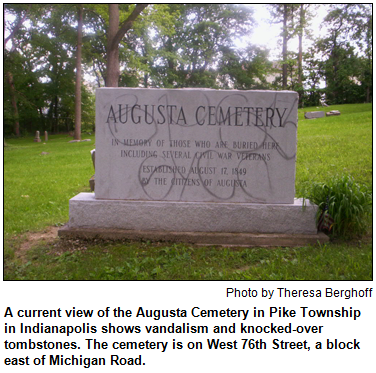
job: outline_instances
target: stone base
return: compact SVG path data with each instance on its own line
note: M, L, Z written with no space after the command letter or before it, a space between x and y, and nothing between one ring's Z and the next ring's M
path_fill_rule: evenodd
M95 175L94 175L89 179L89 183L91 192L94 192L95 188Z
M70 217L68 225L59 231L60 237L78 237L89 238L100 237L106 239L143 239L147 240L183 242L205 245L246 246L299 246L321 242L325 242L329 239L324 235L318 235L315 220L317 206L311 205L308 200L303 207L303 200L295 200L294 204L255 204L179 202L113 200L95 199L94 193L81 193L70 200Z
M328 242L329 238L324 233L312 234L262 234L240 233L214 233L192 232L172 232L150 231L120 230L122 229L105 229L99 228L95 229L81 228L71 228L64 226L59 231L60 238L75 239L79 238L84 239L93 239L98 238L106 240L122 240L126 239L130 240L162 242L182 242L202 246L250 247L256 246L259 247L265 247L278 246L287 247L313 245Z

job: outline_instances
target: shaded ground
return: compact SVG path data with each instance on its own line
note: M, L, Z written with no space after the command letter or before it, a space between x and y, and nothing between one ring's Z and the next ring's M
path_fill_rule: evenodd
M58 237L58 231L59 227L54 226L50 226L43 230L44 231L26 233L23 237L20 243L20 245L15 251L15 257L22 260L25 259L26 252L30 250L33 246L37 246L41 243L49 244L55 241Z
M337 240L321 245L292 248L277 247L269 248L252 247L248 248L208 247L195 247L190 245L143 241L116 241L96 239L87 240L71 239L60 239L57 234L59 227L51 226L39 232L31 232L16 236L6 245L4 268L4 280L190 280L372 280L372 233L360 238L349 241Z

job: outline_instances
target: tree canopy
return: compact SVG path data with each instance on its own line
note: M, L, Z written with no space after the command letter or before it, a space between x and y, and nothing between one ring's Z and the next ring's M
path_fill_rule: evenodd
M372 100L372 6L367 4L334 4L328 7L327 16L322 20L328 31L325 37L314 41L313 45L305 54L300 46L298 53L290 47L289 40L298 36L300 41L309 36L310 23L309 6L305 4L271 4L271 18L281 26L281 59L271 62L268 49L248 42L256 24L252 6L232 4L133 4L4 4L4 133L18 136L36 131L67 132L78 130L76 113L81 109L82 131L94 131L94 91L95 87L114 86L168 88L200 87L222 89L289 89L299 91L301 104L315 106L324 95L329 103L362 102ZM82 15L82 38L79 37L79 21ZM77 75L82 66L82 78ZM75 99L81 96L81 104ZM81 53L77 45L82 45Z

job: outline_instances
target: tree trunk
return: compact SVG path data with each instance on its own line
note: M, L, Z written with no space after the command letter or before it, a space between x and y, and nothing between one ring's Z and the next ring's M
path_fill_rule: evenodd
M121 27L119 29L119 8L118 4L109 4L109 27L107 35L107 62L106 83L106 87L118 87L120 73L119 60L119 44L124 36L132 27L135 20L139 15L149 4L137 4L133 11L126 21L122 23Z
M284 3L283 8L283 36L282 57L283 61L282 70L282 86L283 90L287 90L287 50L288 32L287 28L288 10L288 5Z
M83 15L83 9L82 5L79 5L78 10L78 17L77 40L77 44L76 67L76 76L75 99L75 121L74 140L81 140L81 61L82 39Z
M144 75L144 87L147 88L148 88L149 84L148 82L149 76L148 72L147 74L146 72Z
M298 78L299 100L301 107L303 104L303 87L302 82L303 70L302 66L303 52L302 42L303 38L304 24L304 4L300 4L300 27L298 35L299 44L298 53Z
M368 72L370 73L366 73L366 82L367 86L366 91L366 102L369 103L371 102L371 88L370 88L372 80L372 62L370 54L368 54Z
M119 29L119 8L118 4L109 4L109 25L107 45L107 62L106 83L106 87L118 87L118 83L120 74L119 63L119 49L118 44L115 44L115 37Z
M56 94L54 101L54 121L55 131L53 131L57 134L59 131L58 114L58 105L59 99L57 95Z
M10 86L10 93L11 103L13 108L14 118L14 132L15 136L19 137L20 135L19 116L16 98L16 93L13 78L13 76L11 72L7 72L7 79Z
M170 88L174 87L174 82L175 80L174 73L176 69L175 62L174 64L174 59L171 57L167 57L168 68L169 70L167 74L167 87ZM174 55L174 50L173 45L171 39L171 37L168 37L167 42L165 46L167 52L171 52L170 55Z
M28 7L29 8L25 10L25 13L17 22L9 36L7 36L4 40L4 48L10 39L11 41L15 36L23 24L23 23L28 15L29 11L31 10L32 4L29 4ZM5 29L5 21L4 23L4 31ZM5 35L5 32L4 33Z

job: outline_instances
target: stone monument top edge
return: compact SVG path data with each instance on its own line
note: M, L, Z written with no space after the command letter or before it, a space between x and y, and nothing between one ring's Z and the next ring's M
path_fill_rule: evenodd
M233 89L227 90L223 89L203 88L189 88L191 87L183 88L155 88L133 87L100 87L95 89L97 91L108 90L123 90L128 89L126 90L143 91L202 91L223 92L227 92L232 93L230 92L257 93L280 93L299 94L295 91L283 90L278 91L274 90L239 90Z

